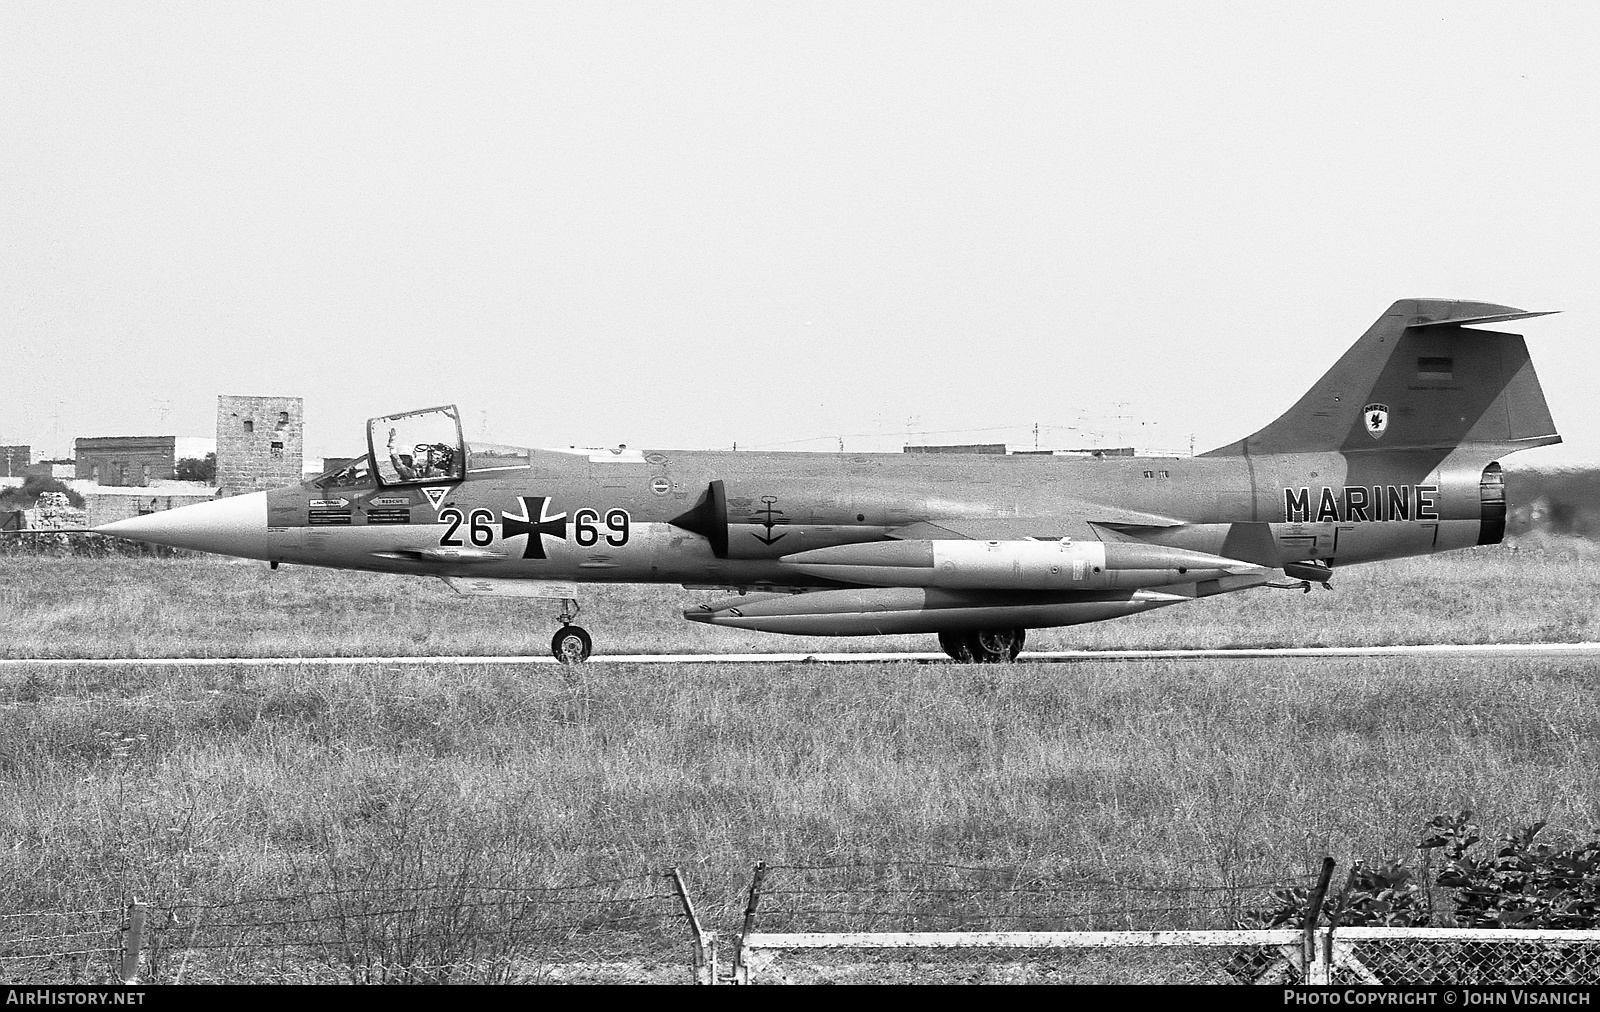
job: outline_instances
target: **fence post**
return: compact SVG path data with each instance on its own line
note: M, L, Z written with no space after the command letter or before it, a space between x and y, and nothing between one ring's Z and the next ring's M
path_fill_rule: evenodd
M745 939L751 934L760 899L760 889L768 868L763 861L758 861L755 866L740 934L733 957L733 982L739 984L748 984L748 965L746 959Z
M1335 965L1335 939L1352 890L1363 866L1362 859L1355 859L1348 872L1345 884L1334 901L1328 917L1328 925L1321 937L1321 961L1326 964L1324 973L1328 974L1327 982L1331 983L1331 975Z
M135 898L129 906L128 927L123 949L119 975L123 983L130 985L138 983L147 913L147 905Z
M1325 857L1316 885L1309 899L1303 930L1303 964L1305 968L1305 983L1315 985L1330 983L1330 966L1323 958L1322 946L1317 944L1317 925L1335 865L1334 858Z
M694 979L697 984L715 984L715 941L703 931L681 876L680 867L674 866L670 872L675 891L691 928Z

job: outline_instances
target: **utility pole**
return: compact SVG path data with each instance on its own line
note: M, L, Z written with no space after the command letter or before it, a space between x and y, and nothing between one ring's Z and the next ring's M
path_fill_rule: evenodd
M1129 402L1122 401L1113 403L1112 407L1117 413L1111 416L1116 425L1117 431L1117 443L1120 445L1126 442L1125 437L1125 424L1132 421L1132 415L1128 412Z

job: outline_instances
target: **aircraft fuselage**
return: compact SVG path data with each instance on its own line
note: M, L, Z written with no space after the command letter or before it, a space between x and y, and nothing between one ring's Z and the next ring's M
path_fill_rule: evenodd
M988 527L1010 539L1116 538L1119 531L1137 531L1138 540L1279 566L1306 559L1345 565L1426 553L1500 540L1494 517L1485 516L1483 453L1375 457L1369 462L1338 453L1218 458L1105 458L1027 455L831 454L676 451L533 451L522 466L467 471L464 480L431 486L286 487L268 493L267 548L270 561L442 576L792 587L837 585L778 561L784 556L835 545L879 541L916 524ZM685 520L716 480L725 488L727 542L720 558L710 539ZM1087 525L1076 505L1085 502L1118 502L1129 523Z

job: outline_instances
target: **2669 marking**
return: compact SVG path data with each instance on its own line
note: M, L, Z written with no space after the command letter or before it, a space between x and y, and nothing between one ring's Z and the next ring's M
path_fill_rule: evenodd
M458 535L465 524L468 541L475 547L488 547L496 538L496 518L491 510L479 508L466 513L455 507L447 507L439 513L439 522L447 526L439 540L439 546L461 547L465 544ZM583 508L573 513L574 541L579 547L592 547L601 540L600 513L593 508ZM632 518L626 509L614 508L604 514L604 541L614 547L621 547L629 543ZM537 533L518 531L512 536L528 533L534 537L549 535L566 540L565 514L539 525Z

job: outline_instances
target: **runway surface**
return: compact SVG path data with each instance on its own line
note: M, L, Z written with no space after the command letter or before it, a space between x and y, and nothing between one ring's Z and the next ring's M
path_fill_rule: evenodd
M1525 644L1439 644L1357 647L1240 648L1173 650L1095 650L1024 652L1016 663L1066 663L1174 660L1225 660L1303 658L1321 659L1432 656L1489 657L1500 656L1551 657L1600 657L1600 642ZM228 657L16 658L0 659L0 667L104 667L134 665L185 667L226 666L243 664L300 666L469 664L488 665L556 664L553 656L262 657ZM849 653L798 653L593 655L588 664L635 663L705 664L712 663L929 663L950 661L944 654L935 652Z

